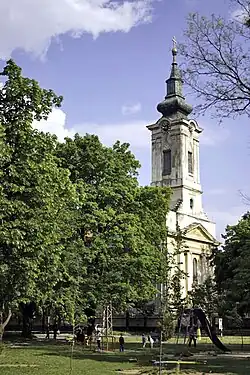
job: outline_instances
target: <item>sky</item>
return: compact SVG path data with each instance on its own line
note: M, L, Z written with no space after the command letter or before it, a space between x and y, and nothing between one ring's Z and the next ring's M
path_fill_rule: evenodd
M54 110L47 122L39 125L41 129L57 134L59 140L78 132L83 135L87 132L97 134L105 144L112 145L117 139L130 143L132 150L142 165L139 178L142 185L150 184L151 174L150 133L145 126L161 118L155 107L165 97L165 80L170 74L172 40L173 36L181 43L186 25L186 18L190 12L198 12L205 15L219 13L227 17L230 13L227 0L135 0L131 2L100 0L5 0L0 0L0 69L4 64L5 60L12 57L23 70L24 75L37 80L42 87L51 88L59 95L64 95L63 108ZM217 222L217 236L219 240L227 224L235 224L239 218L248 208L239 191L250 195L250 176L246 168L249 163L250 151L248 119L243 117L233 121L225 121L221 126L208 115L197 120L203 129L200 145L200 163L204 208L209 218ZM186 95L187 101L192 104L193 97Z

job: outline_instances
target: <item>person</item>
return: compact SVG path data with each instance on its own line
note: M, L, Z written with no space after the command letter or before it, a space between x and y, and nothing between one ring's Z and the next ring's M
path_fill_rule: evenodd
M122 332L119 338L120 350L120 352L124 352L124 345L125 343L124 338L122 334Z
M145 335L143 332L142 337L142 342L143 348L145 348L147 340Z
M56 322L54 322L53 329L53 336L54 340L56 340L58 332L58 326Z
M201 340L201 328L200 323L197 327L197 341Z
M48 323L46 327L46 337L44 338L49 339L50 339L50 324Z
M86 342L86 346L90 346L90 348L92 344L92 340L93 330L94 330L92 325L88 324L86 331L87 338Z
M154 340L150 334L148 338L149 340L151 349L152 349L154 344Z
M189 330L189 341L188 345L190 348L193 340L194 343L194 347L196 347L196 327L193 325L192 325Z
M80 327L78 327L75 332L76 336L76 341L82 344L83 346L85 343L85 337L84 330Z
M97 347L98 351L101 351L101 335L99 329L96 333L96 337Z

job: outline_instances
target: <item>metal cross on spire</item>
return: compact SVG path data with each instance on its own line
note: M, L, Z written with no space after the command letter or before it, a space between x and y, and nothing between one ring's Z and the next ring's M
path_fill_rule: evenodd
M172 52L173 58L173 63L176 63L177 47L177 41L175 37L175 35L172 40L173 44Z
M177 41L175 37L175 35L172 40L173 44L173 49L177 49Z

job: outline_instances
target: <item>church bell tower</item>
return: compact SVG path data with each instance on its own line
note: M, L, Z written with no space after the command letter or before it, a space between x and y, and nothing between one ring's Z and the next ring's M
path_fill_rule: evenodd
M176 42L174 38L172 53L172 63L170 76L166 81L166 95L163 101L157 105L157 109L162 116L157 122L146 127L151 131L152 163L152 186L167 186L171 187L172 195L170 210L168 217L168 227L173 229L176 224L176 213L178 207L178 223L181 229L195 222L201 223L212 236L215 236L215 224L209 220L204 212L202 204L202 191L200 181L199 146L199 138L203 130L196 121L188 118L192 111L192 106L186 102L183 92L183 82L180 70L177 63L177 53Z

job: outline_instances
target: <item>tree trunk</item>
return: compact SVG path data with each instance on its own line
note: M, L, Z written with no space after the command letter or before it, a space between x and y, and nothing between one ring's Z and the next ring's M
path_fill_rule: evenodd
M42 310L42 327L41 327L43 334L46 330L46 315L44 310Z
M0 341L2 341L5 328L9 322L11 318L12 314L11 310L9 310L8 313L8 315L6 319L4 321L3 312L0 313Z
M26 338L32 338L32 329L33 319L36 307L35 303L32 300L31 302L25 303L21 302L19 306L22 314L22 336Z
M55 341L57 338L58 327L59 327L58 323L58 319L57 316L54 320L53 329L53 337Z
M23 317L23 322L22 333L22 337L27 338L31 338L32 336L32 319L29 318L29 316L27 316L24 312Z
M130 315L128 309L126 312L126 330L129 331L130 325Z

